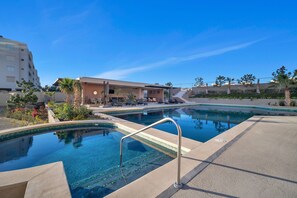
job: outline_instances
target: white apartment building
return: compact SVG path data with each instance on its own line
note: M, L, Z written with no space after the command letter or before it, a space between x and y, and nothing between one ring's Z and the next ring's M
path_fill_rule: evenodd
M14 90L18 90L18 85L17 87L16 81L20 81L24 80L28 82L32 82L37 89L40 85L40 80L38 76L37 70L35 68L33 61L33 56L27 45L23 43L5 38L2 36L0 36L0 90L5 90L9 91Z

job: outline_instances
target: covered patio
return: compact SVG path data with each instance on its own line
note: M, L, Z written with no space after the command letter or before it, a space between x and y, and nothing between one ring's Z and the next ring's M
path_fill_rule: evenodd
M106 105L111 103L115 101L119 103L125 103L133 101L140 102L138 101L151 102L165 102L165 98L164 91L170 89L170 87L161 85L149 84L146 83L132 82L115 80L96 78L85 77L81 77L77 79L81 82L82 88L82 104L99 105Z

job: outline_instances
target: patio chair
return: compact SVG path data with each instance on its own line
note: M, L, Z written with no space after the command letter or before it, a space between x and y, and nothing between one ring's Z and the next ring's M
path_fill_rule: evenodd
M123 106L121 102L120 104L117 100L113 99L112 98L111 106L119 107Z

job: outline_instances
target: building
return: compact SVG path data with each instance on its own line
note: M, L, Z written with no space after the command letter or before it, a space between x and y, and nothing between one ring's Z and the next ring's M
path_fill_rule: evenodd
M136 99L148 99L148 101L157 102L164 102L165 100L164 91L169 89L172 87L162 85L145 83L124 81L107 79L86 77L80 77L76 80L79 80L81 84L82 88L82 103L84 104L101 103L111 101L115 99L118 101L123 101L127 99L131 95ZM58 86L60 78L53 85Z
M36 88L40 87L40 80L38 76L37 70L35 68L33 61L33 56L27 45L23 43L5 38L2 36L0 36L0 90L5 90L9 91L14 90L18 90L18 85L17 87L16 81L20 81L24 80L28 82L32 82Z

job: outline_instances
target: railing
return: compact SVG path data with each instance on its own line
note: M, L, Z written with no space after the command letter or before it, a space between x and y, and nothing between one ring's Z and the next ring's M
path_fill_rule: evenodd
M120 167L122 167L122 148L123 140L127 138L135 135L159 124L167 122L171 122L176 126L178 133L178 140L177 159L177 179L173 186L176 188L181 188L182 186L180 179L181 160L181 143L182 131L179 125L171 118L165 118L163 119L158 121L139 130L135 132L125 136L121 138L120 145Z

